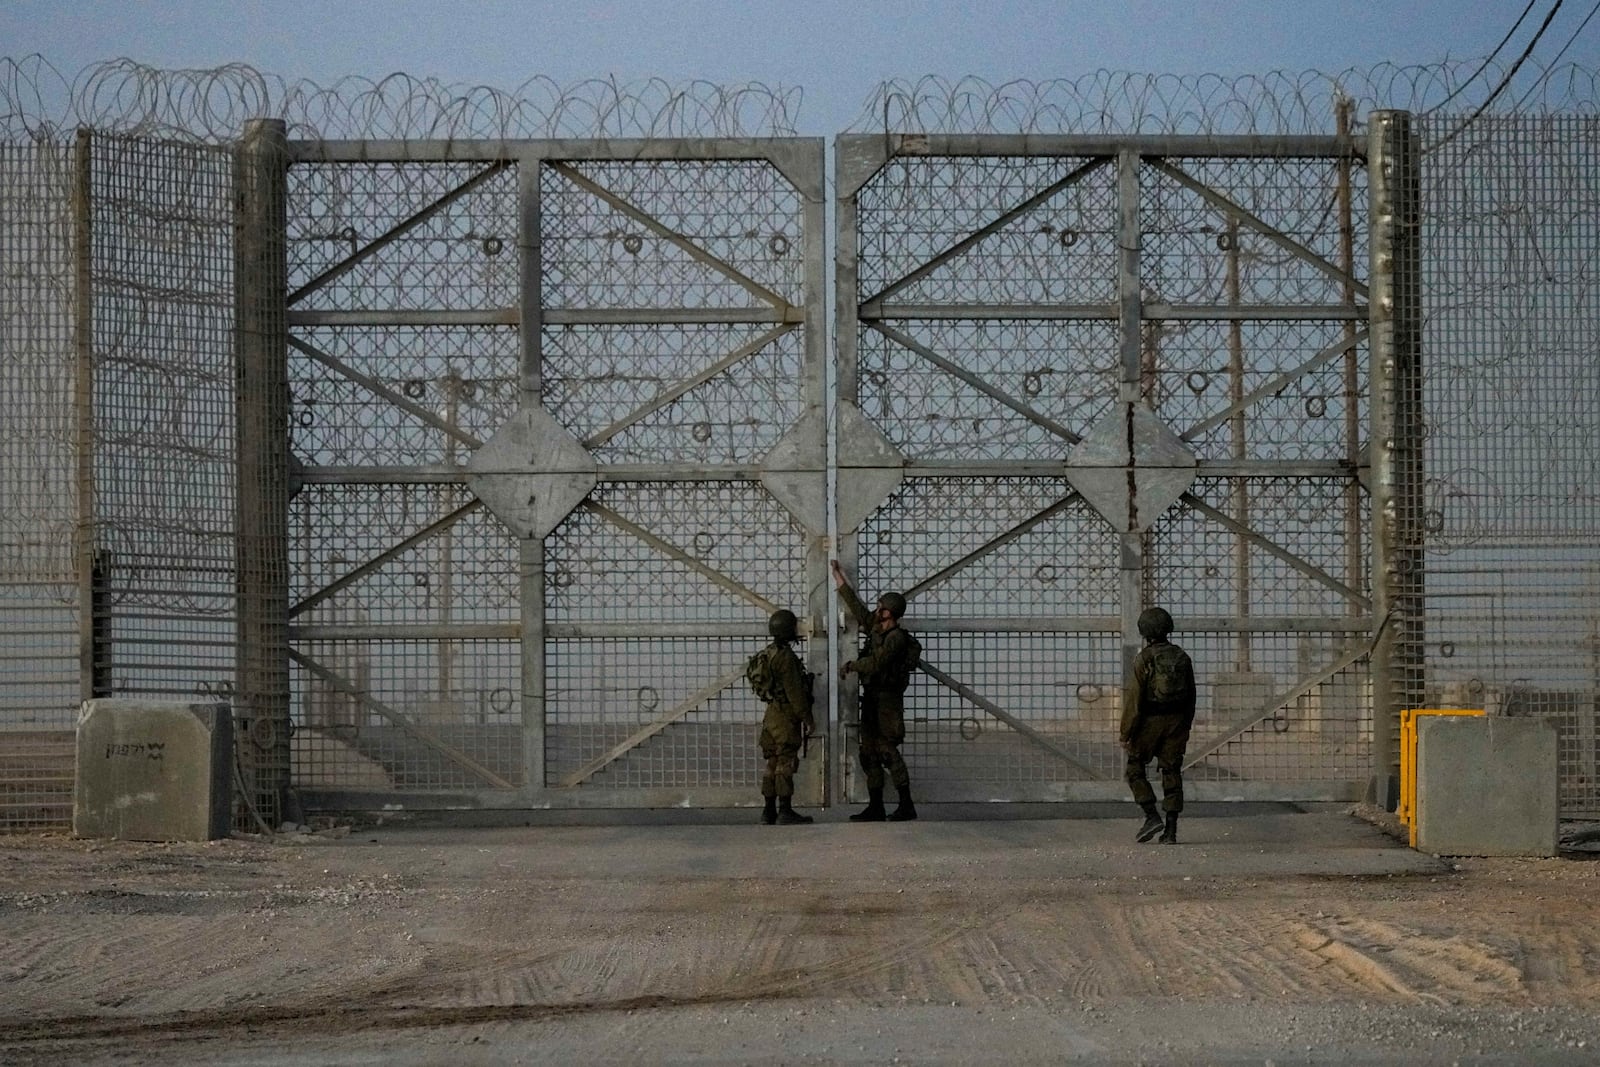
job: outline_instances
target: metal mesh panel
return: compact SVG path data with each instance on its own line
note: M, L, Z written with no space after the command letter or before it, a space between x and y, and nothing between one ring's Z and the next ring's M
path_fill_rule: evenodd
M296 646L297 666L292 676L297 729L293 740L295 784L305 788L337 788L371 792L394 790L421 792L516 788L523 782L524 766L519 648L514 642L461 640L315 641L301 637Z
M1347 574L1349 530L1364 528L1367 517L1364 497L1357 497L1353 516L1345 510L1352 502L1348 479L1201 478L1189 489L1192 496L1226 515L1237 516L1237 499L1248 500L1246 535L1221 525L1215 518L1181 503L1166 512L1147 535L1154 550L1149 579L1152 590L1159 590L1161 602L1176 618L1215 615L1296 617L1353 615L1353 596L1364 596L1368 585L1365 567ZM1287 556L1268 551L1265 544L1289 549Z
M1425 644L1416 651L1428 668L1427 702L1550 716L1558 726L1562 813L1567 817L1600 818L1595 722L1600 694L1600 494L1596 493L1595 457L1600 455L1600 369L1592 339L1600 333L1592 265L1600 240L1599 121L1592 116L1485 116L1450 140L1462 117L1439 115L1423 123L1424 401L1427 421L1425 513L1418 520L1427 544Z
M1367 423L1365 374L1366 348L1339 322L1245 320L1234 323L1162 320L1145 324L1145 349L1151 366L1144 378L1151 406L1182 436L1200 459L1227 459L1242 454L1260 460L1305 460L1349 457L1358 452ZM1238 419L1222 418L1239 399L1257 397ZM1302 368L1322 353L1343 349L1309 371Z
M560 160L508 145L515 162L339 162L328 147L305 143L290 174L291 436L304 487L293 500L296 780L310 787L427 791L588 786L599 790L747 786L755 781L754 704L743 690L702 693L695 707L671 708L744 661L771 605L804 606L805 535L749 475L799 416L806 331L794 315L807 281L801 195L773 164L745 159ZM667 482L606 478L542 544L521 542L461 482L463 464L523 409L539 405L602 464L638 464L669 473ZM536 310L544 321L533 339L513 323ZM632 700L600 698L619 677ZM635 738L650 714L672 720ZM543 765L545 781L526 781L527 768ZM743 465L736 482L715 467Z
M793 385L798 376L804 338L798 329L779 334L764 324L640 324L615 326L563 325L544 329L544 403L602 462L759 463L801 412L801 399ZM694 378L708 362L758 344L760 348L676 400L654 406L665 386Z
M797 306L803 302L804 263L799 193L772 165L761 161L641 161L553 162L540 169L544 261L543 300L547 309L650 308L763 308L763 297L752 285ZM736 267L747 285L707 262L707 257Z
M546 540L546 619L551 625L624 624L661 631L661 637L594 638L546 641L549 703L546 720L547 774L551 784L625 788L750 787L758 782L761 767L755 742L763 709L750 695L742 675L746 658L766 643L762 636L685 638L664 636L685 626L706 625L758 634L764 630L766 610L749 599L753 594L774 605L804 604L805 535L786 511L752 483L631 483L606 486L590 498L605 511L581 508ZM612 513L684 553L678 560L606 519ZM711 580L700 565L733 584L734 589Z
M859 338L860 408L903 453L914 459L1059 458L1065 445L1061 437L886 335L866 329ZM963 322L897 322L894 328L962 367L983 369L982 379L1022 399L1035 411L1070 427L1086 427L1105 414L1115 399L1118 372L1115 322L1047 322L983 320Z
M1050 787L1057 783L1120 778L1123 757L1116 741L1120 683L1108 666L1117 662L1117 633L921 633L924 657L1021 721L1034 736L1019 731L921 672L906 694L907 738L901 750L922 793L951 797L1002 796L1051 799ZM1038 742L1041 737L1068 754L1068 760ZM851 723L850 742L857 742Z
M601 484L544 542L543 618L552 633L544 645L546 785L608 791L739 789L752 797L762 768L755 742L762 710L743 681L743 662L764 643L765 615L781 605L805 616L814 592L804 579L809 539L790 513L744 472L732 481L719 468L759 465L804 411L808 332L794 312L807 302L807 219L801 193L774 165L759 160L678 159L546 161L539 178L543 315L540 367L543 403L601 464ZM670 482L624 473L609 481L606 465L642 464L674 471Z
M480 440L487 439L517 404L518 331L506 326L399 326L300 327L294 331L295 340L380 384L393 396L382 394L299 348L291 349L289 367L292 394L291 433L295 455L305 464L315 466L420 465L460 459L466 450L461 441L392 399L396 395Z
M516 169L505 165L463 162L304 164L290 168L289 283L291 304L302 310L369 308L417 310L468 310L514 306L521 273L517 254ZM345 268L335 276L326 276L341 265Z
M416 469L454 470L516 410L520 394L520 334L515 326L448 321L452 314L502 314L520 295L516 167L478 162L341 163L314 158L288 170L290 443L306 482L290 504L294 782L307 789L427 792L517 789L525 777L516 539L449 475L433 484L415 482ZM318 314L353 315L355 321L319 322Z
M604 485L589 500L679 550L688 559L676 558L584 505L547 538L546 617L550 623L607 621L670 624L677 622L723 622L765 628L767 612L746 594L753 594L775 605L803 603L806 591L803 578L804 536L792 517L756 484L744 482L686 484L642 482ZM716 583L689 559L732 581L734 587Z
M976 618L1027 615L1113 615L1116 611L1118 561L1115 544L1103 536L1103 521L1079 499L1019 537L982 555L941 581L929 584L928 580L1069 495L1071 487L1061 478L911 478L862 525L859 540L864 588L873 594L891 589L913 591L914 615L944 615Z
M517 542L491 514L470 507L471 496L455 485L307 485L291 506L292 587L290 608L301 670L295 673L294 781L309 788L448 790L513 787L523 779L520 649L514 638L518 615ZM470 640L498 627L497 640Z
M80 695L78 624L77 540L79 429L75 396L77 381L73 321L76 293L73 209L73 147L42 140L26 144L0 144L0 428L0 610L0 798L0 832L60 827L69 823L73 765L72 728Z
M231 689L233 674L234 519L233 214L232 156L218 149L96 137L92 141L94 417L96 552L104 568L110 643L98 665L112 693L185 697Z
M1338 207L1341 176L1351 183L1346 195L1359 204L1365 201L1365 176L1359 167L1331 159L1214 159L1176 157L1143 168L1141 179L1142 277L1147 299L1189 305L1335 305L1344 302L1342 282L1334 273L1318 267L1312 256L1334 265L1344 262ZM1212 199L1218 197L1239 206L1268 227L1271 236L1229 220ZM1365 239L1353 235L1353 261L1366 262ZM1290 241L1310 256L1289 250ZM1196 183L1206 188L1207 196L1193 188ZM1238 260L1230 273L1230 258Z
M1370 637L1364 632L1257 633L1183 632L1176 637L1196 663L1200 705L1187 752L1187 776L1198 782L1303 782L1323 780L1364 780L1372 771L1372 708L1367 666L1364 658L1332 673L1306 692L1284 702L1302 680L1322 674L1326 668L1365 648Z
M963 252L894 294L897 301L911 304L956 302L1013 305L1108 302L1115 300L1117 249L1114 168L1102 166L1044 199L1033 210L1010 219ZM1006 216L1026 200L1049 189L1090 161L1084 158L1061 157L1046 159L991 157L964 159L930 157L892 159L857 196L860 242L859 284L863 301L878 294L963 238Z
M546 770L552 784L623 788L728 786L750 788L758 783L763 765L755 744L763 709L749 695L742 676L746 658L765 644L764 639L664 639L555 640L546 645L551 708L546 721ZM691 697L720 677L726 687L707 699ZM694 708L682 710L694 698Z

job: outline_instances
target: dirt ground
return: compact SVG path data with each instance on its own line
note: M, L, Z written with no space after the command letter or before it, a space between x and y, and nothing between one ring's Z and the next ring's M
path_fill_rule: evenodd
M1133 806L929 807L918 823L854 825L837 809L807 828L751 825L751 812L524 815L341 826L319 832L187 846L91 842L56 836L0 837L0 1063L393 1064L610 1063L1600 1063L1600 864L1576 855L1554 860L1441 859L1402 848L1374 814L1337 806L1193 805L1178 846L1135 845Z

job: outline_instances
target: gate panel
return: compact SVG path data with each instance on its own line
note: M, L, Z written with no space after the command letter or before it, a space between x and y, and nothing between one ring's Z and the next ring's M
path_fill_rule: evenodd
M544 543L545 786L551 803L755 803L762 766L755 742L762 710L742 680L745 658L765 644L766 615L783 606L801 616L811 669L825 675L821 579L824 555L820 200L820 142L718 142L699 146L655 144L656 159L546 159L541 167L540 378L544 405L598 463L598 485ZM820 802L823 760L820 740L797 781L798 799ZM818 723L825 721L826 684L818 686Z
M1364 174L1350 142L1336 139L896 137L840 137L840 262L860 261L840 276L841 409L856 405L896 458L874 462L895 477L841 551L859 564L863 594L905 590L928 665L912 691L906 758L930 798L1047 799L1125 795L1116 736L1123 674L1140 642L1133 624L1142 607L1157 602L1172 610L1200 674L1200 712L1190 750L1193 779L1217 795L1350 796L1365 786L1371 767L1371 704L1363 669L1373 626L1364 543L1369 515L1360 484L1366 428L1366 311L1351 206L1364 200ZM840 437L841 492L848 495L852 455L871 434Z
M520 289L516 171L505 160L395 159L350 162L321 158L313 146L295 145L288 185L290 441L299 476L290 514L291 564L290 615L296 724L294 781L303 789L428 794L516 790L524 775L516 540L461 486L460 463L516 409L519 393L520 342L514 311Z
M295 498L297 779L335 807L355 792L406 795L409 803L525 805L753 802L760 773L754 741L761 712L743 685L743 660L764 642L766 615L782 605L821 633L820 575L824 560L820 302L820 144L791 142L536 142L451 144L302 144L291 177L291 320L296 412L290 423L303 487ZM814 758L805 798L820 799L821 761Z

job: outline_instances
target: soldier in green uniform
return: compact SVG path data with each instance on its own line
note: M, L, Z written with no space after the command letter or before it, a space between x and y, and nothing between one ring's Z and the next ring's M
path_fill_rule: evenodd
M832 573L841 597L865 633L863 655L841 667L841 676L856 672L861 680L858 760L867 777L869 806L849 819L853 821L908 821L918 817L910 792L909 773L898 747L905 737L904 694L920 658L920 646L915 637L898 624L906 609L906 599L897 592L884 593L878 600L876 610L869 612L848 582L837 560L831 562ZM893 813L886 813L883 801L885 771L898 793L898 804Z
M1136 656L1124 690L1120 740L1127 754L1125 778L1146 818L1135 838L1143 843L1160 833L1161 843L1176 844L1178 818L1183 808L1182 763L1196 709L1196 691L1192 662L1185 651L1167 639L1174 627L1172 616L1160 607L1144 609L1137 621L1138 630L1147 643ZM1146 775L1146 764L1155 758L1162 776L1164 819L1158 811L1153 789Z
M762 823L788 825L813 823L813 818L793 811L794 778L804 742L814 730L811 688L799 659L791 646L798 638L798 620L792 611L780 610L769 616L769 631L773 642L750 658L745 675L758 696L767 703L757 742L767 765L761 779L761 792L764 799Z

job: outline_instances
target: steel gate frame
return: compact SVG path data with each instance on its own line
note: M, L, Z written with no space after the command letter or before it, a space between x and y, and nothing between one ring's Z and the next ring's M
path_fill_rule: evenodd
M482 166L472 177L369 241L352 240L350 253L284 297L284 345L452 440L443 464L348 468L293 463L293 487L384 484L466 486L476 497L460 504L287 605L287 618L297 619L483 507L514 533L519 548L516 622L419 626L292 622L284 656L332 694L378 716L480 782L480 787L420 791L300 787L308 807L462 807L648 806L759 803L752 785L674 784L639 787L593 785L591 777L737 683L741 704L755 704L742 690L744 656L765 642L767 613L788 606L802 617L802 632L821 636L827 619L824 378L822 142L818 139L511 140L462 142L285 141L281 149L290 166L452 163ZM460 310L296 310L301 301L505 169L515 172L519 274L517 306ZM769 164L791 185L799 203L801 273L798 302L772 292L686 234L581 174L583 163L753 162ZM520 654L521 773L501 771L373 694L368 680L307 653L310 643L394 639L516 642ZM754 307L549 307L545 299L546 245L540 201L540 173L552 169L638 226L757 298ZM657 324L750 324L766 332L684 379L665 385L655 397L583 440L551 417L542 403L545 326ZM553 700L548 674L556 643L666 638L738 640L718 653L723 665L695 691L648 716L639 727L563 774L547 762ZM316 327L430 325L511 327L517 329L519 396L516 411L488 436L463 431L450 408L442 417L305 338ZM801 415L759 463L597 463L589 451L792 331L800 333L799 375L788 385ZM547 539L570 515L595 518L744 604L748 621L737 623L660 618L649 621L552 621L546 617ZM610 488L687 482L762 490L773 510L786 511L802 547L805 603L780 603L659 531L624 516L595 497ZM826 750L819 740L797 783L797 800L820 803ZM825 678L827 642L812 640L806 652L809 667ZM741 753L754 751L754 727L740 728ZM274 522L287 532L287 503ZM457 449L474 453L465 463L453 462Z
M1396 761L1393 732L1406 675L1416 671L1415 634L1421 619L1420 529L1421 429L1417 342L1415 141L1404 113L1376 112L1365 147L1348 135L1348 111L1340 112L1341 134L1333 137L845 135L836 139L837 321L841 559L853 573L862 560L861 529L913 479L1060 478L1048 504L954 560L928 559L906 573L911 626L925 637L924 674L1065 767L1073 780L1031 788L943 784L929 799L1124 799L1109 731L1099 750L1065 744L1035 717L1015 713L939 665L942 634L1068 631L1113 633L1120 647L1119 662L1101 676L1121 680L1141 644L1135 620L1153 596L1147 532L1157 519L1147 514L1177 500L1238 537L1241 559L1254 547L1336 593L1349 606L1342 617L1180 617L1180 630L1247 634L1316 630L1347 634L1342 650L1272 693L1256 710L1193 744L1186 765L1192 769L1340 673L1371 658L1376 715L1373 774L1312 782L1194 782L1190 796L1320 800L1389 794ZM1051 306L1030 303L943 305L893 299L1103 166L1115 172L1116 288L1110 301ZM1343 299L1327 307L1170 306L1147 302L1141 279L1141 173L1151 169L1182 186L1226 221L1228 235L1246 231L1338 282ZM1088 493L1102 515L1129 512L1117 545L1120 611L1115 617L947 618L917 614L917 596L1059 515ZM1079 434L988 374L917 340L898 320L987 320L1114 321L1119 339L1118 413ZM871 292L858 280L865 247L858 219L860 194L893 160L986 159L1061 160L1054 179L960 233L896 269L889 284ZM862 413L860 341L875 333L1053 435L1066 460L922 459L906 456ZM1177 435L1163 429L1146 404L1146 331L1153 322L1251 319L1333 319L1345 323L1343 338L1244 394L1238 373L1230 406ZM1368 455L1346 454L1319 463L1250 461L1240 448L1227 460L1197 460L1180 446L1208 427L1225 423L1309 373L1365 343L1369 345L1370 419ZM1349 171L1366 161L1371 191L1370 291L1355 277L1347 224L1342 268L1184 169L1194 158L1250 160L1313 159L1343 169L1341 205L1349 219ZM1357 513L1358 483L1372 492L1370 593L1362 584L1358 530L1349 548L1347 581L1248 528L1248 512L1231 517L1188 490L1191 479L1207 472L1239 479L1252 474L1347 479L1350 515ZM849 761L839 760L834 795L860 795ZM840 693L845 733L854 731L856 690L847 684ZM886 568L874 558L863 595L879 592ZM982 722L961 720L961 737L976 740ZM1248 564L1241 564L1241 602L1248 604ZM909 748L920 728L913 692Z

